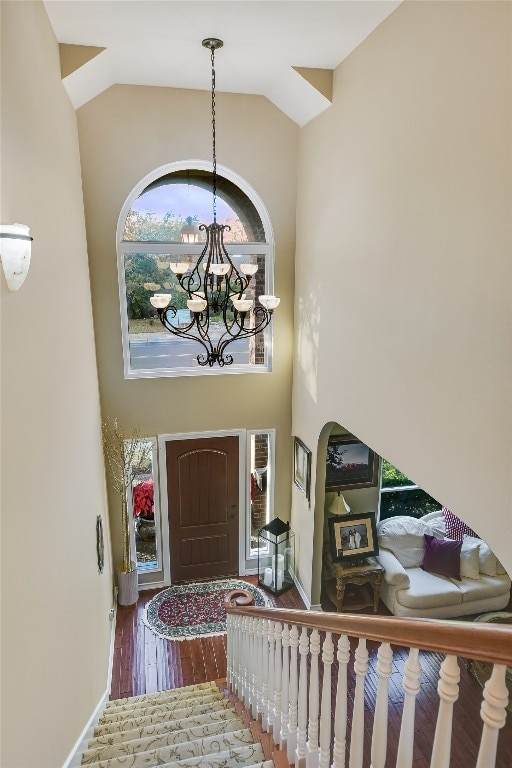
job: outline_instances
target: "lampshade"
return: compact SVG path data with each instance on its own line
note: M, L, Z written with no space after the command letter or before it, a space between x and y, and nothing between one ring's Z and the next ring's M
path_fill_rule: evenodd
M329 509L329 512L336 515L350 514L351 510L350 506L347 503L343 495L338 491L334 497Z

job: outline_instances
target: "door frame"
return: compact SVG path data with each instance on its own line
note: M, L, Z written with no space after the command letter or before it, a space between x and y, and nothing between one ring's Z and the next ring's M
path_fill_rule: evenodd
M162 530L162 555L164 579L164 586L171 586L171 564L169 542L168 498L166 456L166 443L172 441L182 441L218 437L237 436L239 441L239 575L245 574L245 564L246 512L246 453L247 429L232 429L200 432L165 434L158 436L159 471L160 483L160 503Z

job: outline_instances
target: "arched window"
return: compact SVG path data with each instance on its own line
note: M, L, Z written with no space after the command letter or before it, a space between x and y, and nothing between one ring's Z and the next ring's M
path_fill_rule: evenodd
M125 378L141 378L192 375L217 375L221 373L264 372L271 370L271 325L262 333L249 339L233 342L230 349L235 363L225 368L198 366L197 356L202 351L199 344L174 336L163 327L150 299L156 292L170 292L184 324L190 321L186 298L169 263L196 260L204 246L204 233L198 230L199 223L210 224L213 218L212 174L207 163L191 161L186 163L175 163L151 173L136 186L125 202L118 221L117 242ZM245 181L226 168L217 167L217 221L230 227L223 239L232 261L258 264L258 269L248 289L248 298L273 293L273 240L270 220L262 201Z

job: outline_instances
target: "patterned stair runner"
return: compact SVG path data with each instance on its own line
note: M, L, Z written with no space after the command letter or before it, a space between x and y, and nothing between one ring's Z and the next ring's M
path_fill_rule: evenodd
M215 683L211 682L108 702L82 757L82 765L91 768L176 768L180 766L200 766L204 768L274 768L274 761L265 759L263 748L243 718L219 690Z

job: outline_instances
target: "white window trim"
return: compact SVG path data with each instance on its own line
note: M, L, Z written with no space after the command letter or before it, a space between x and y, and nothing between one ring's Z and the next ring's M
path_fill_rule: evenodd
M148 185L162 176L188 169L211 170L211 162L195 159L167 164L150 172L133 188L123 204L116 229L116 243L122 342L125 379L181 377L202 375L206 376L232 374L265 373L272 371L273 356L272 331L270 324L264 331L265 337L266 365L239 365L204 367L198 365L190 368L131 369L130 362L126 289L124 266L124 255L141 252L141 248L155 254L178 254L197 253L197 245L143 241L136 242L123 240L125 221L134 199L139 196ZM252 255L266 255L265 288L267 294L274 294L274 239L272 226L268 212L258 193L238 174L225 166L217 165L217 173L230 181L241 189L248 197L260 216L264 230L265 242L257 243L226 244L227 254Z
M267 434L269 441L269 453L270 461L268 465L267 480L267 495L270 521L272 518L274 507L275 475L275 455L276 429L253 429L247 431L247 441L246 464L249 475L251 467L251 442L250 437L254 435ZM246 507L246 561L253 561L258 559L258 551L251 552L251 491L250 482L247 482Z

